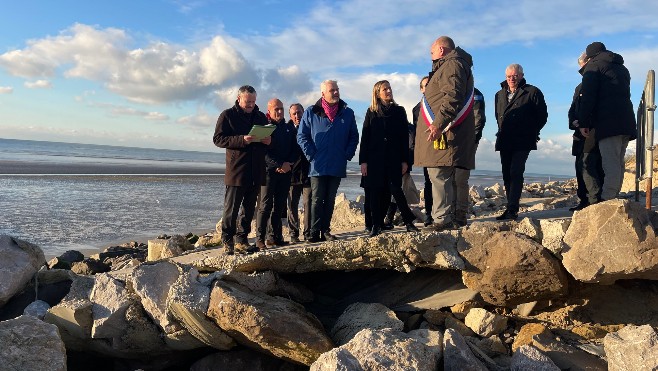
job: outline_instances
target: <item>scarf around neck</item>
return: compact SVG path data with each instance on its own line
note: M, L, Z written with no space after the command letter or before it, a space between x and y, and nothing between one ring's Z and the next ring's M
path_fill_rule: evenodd
M321 98L322 106L324 110L325 113L331 122L333 123L338 111L339 105L338 103L331 105L323 98Z

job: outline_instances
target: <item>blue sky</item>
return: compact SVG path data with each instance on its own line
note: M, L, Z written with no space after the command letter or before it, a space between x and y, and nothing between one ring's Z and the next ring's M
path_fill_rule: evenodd
M258 90L257 104L264 110L268 99L277 96L287 105L300 101L305 107L319 99L319 83L326 79L338 79L342 98L355 110L359 127L369 102L373 84L380 79L390 80L396 101L410 111L419 99L418 80L430 70L429 46L437 36L448 35L473 56L476 85L485 95L488 122L477 155L477 169L500 170L499 156L493 149L496 127L492 101L509 63L523 64L527 81L543 90L550 114L538 148L529 158L527 172L573 175L573 159L570 155L571 137L566 116L578 78L576 59L590 41L601 41L624 58L632 77L632 99L636 108L648 70L657 68L658 2L627 0L579 1L452 1L402 0L296 1L170 0L134 1L26 1L5 3L0 21L0 137L9 138L59 141L218 152L211 139L218 114L233 104L238 86L248 83Z

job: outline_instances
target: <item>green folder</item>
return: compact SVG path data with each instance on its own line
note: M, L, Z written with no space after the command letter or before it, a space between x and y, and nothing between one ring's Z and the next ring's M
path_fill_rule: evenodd
M248 135L253 136L259 141L266 137L271 135L274 130L276 129L276 125L254 125L248 134Z

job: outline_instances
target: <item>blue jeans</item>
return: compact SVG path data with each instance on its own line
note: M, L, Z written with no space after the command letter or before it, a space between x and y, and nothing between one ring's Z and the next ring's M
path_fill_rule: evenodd
M337 191L341 181L341 177L329 176L313 176L311 179L311 225L310 232L311 236L318 236L322 233L330 231L330 225L334 207Z

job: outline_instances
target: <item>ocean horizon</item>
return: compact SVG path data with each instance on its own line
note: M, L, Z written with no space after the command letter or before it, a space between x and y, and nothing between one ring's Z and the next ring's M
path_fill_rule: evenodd
M190 151L9 139L0 139L0 209L0 234L5 234L31 242L41 247L48 256L56 256L68 250L96 250L122 242L133 241L145 242L162 234L202 233L212 231L221 217L224 194L223 176L225 155L219 148L217 152ZM348 165L348 176L341 181L339 191L352 200L364 193L360 186L359 164L351 161ZM498 171L473 170L469 184L489 186L503 181ZM526 173L526 183L569 179L569 176ZM415 167L412 175L417 187L423 186L422 171Z

